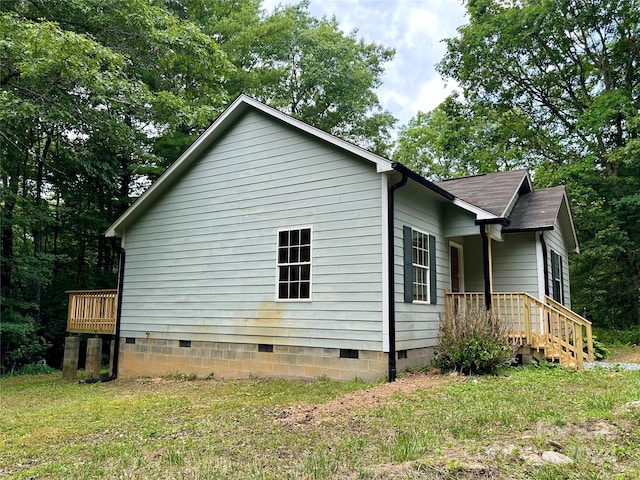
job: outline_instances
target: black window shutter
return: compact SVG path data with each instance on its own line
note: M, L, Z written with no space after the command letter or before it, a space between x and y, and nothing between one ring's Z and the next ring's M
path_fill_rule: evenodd
M403 226L403 244L404 266L404 301L408 303L413 303L413 252L412 231L411 227Z
M435 236L429 234L429 262L430 284L430 304L437 304L437 285L436 281L437 276L436 263L436 241Z

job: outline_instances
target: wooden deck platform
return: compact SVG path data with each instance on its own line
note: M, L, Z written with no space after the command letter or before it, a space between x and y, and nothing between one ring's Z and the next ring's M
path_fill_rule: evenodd
M492 310L500 319L508 324L511 338L523 349L529 349L542 355L546 360L558 362L562 365L580 369L584 367L584 360L593 361L593 341L591 323L576 313L547 296L542 301L527 293L519 292L501 292L492 294ZM445 297L445 315L451 315L455 312L461 312L470 307L485 307L484 293L447 293Z
M593 360L593 344L591 323L574 312L548 297L540 300L526 293L514 292L492 293L492 309L502 321L509 323L510 337L522 348L528 348L542 355L548 360L579 369L584 367L584 360ZM71 333L82 333L114 335L116 329L117 307L117 290L112 289L104 290L79 290L69 291L69 304L67 330ZM455 312L459 313L470 307L484 307L484 293L447 293L445 297L445 315L451 315Z
M115 334L117 311L117 290L113 289L107 289L103 290L82 290L66 291L69 295L69 301L67 325L67 331L71 333Z

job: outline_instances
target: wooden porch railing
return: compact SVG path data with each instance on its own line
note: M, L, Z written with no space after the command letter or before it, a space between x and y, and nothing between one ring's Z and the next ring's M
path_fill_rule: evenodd
M569 309L547 297L542 301L526 293L501 292L492 294L492 309L502 321L509 323L511 337L521 346L527 346L543 352L547 359L557 361L561 364L581 369L584 365L584 360L593 360L593 342L590 322ZM461 312L470 307L484 307L484 293L466 293L447 293L445 297L445 315L451 315L456 312ZM586 340L587 352L582 351Z
M84 290L68 291L69 297L69 303L67 325L67 332L77 333L115 334L115 330L117 311L117 290L113 289L107 290Z

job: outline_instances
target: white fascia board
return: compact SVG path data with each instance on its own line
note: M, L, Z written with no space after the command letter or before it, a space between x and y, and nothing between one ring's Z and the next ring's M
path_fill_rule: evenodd
M108 237L117 237L122 234L122 227L135 218L144 208L147 203L162 193L175 177L185 170L200 153L210 146L213 142L226 128L233 121L250 106L295 128L337 147L374 163L378 173L392 170L392 162L387 159L334 136L294 118L245 95L240 95L231 105L227 107L204 133L198 137L176 161L110 226L104 234Z
M519 193L520 189L525 182L526 181L529 186L530 190L533 191L533 187L531 179L529 175L528 170L524 175L524 176L518 187L513 194L510 200L505 209L502 213L502 217L508 217L515 205L519 197Z
M541 239L542 231L540 236L535 234L536 258L537 273L538 291L538 298L544 298L545 294L545 283L544 268L544 264L546 260L544 257ZM542 325L540 325L540 329L542 329Z
M392 268L389 264L388 254L389 250L389 227L388 223L389 217L388 209L389 203L389 196L388 192L389 186L389 179L387 174L381 174L381 225L382 229L381 242L381 249L382 253L381 257L382 273L382 331L382 351L388 353L390 344L389 333L389 321L390 307L389 294L390 290L389 279L389 269Z
M376 166L378 173L392 170L392 162L385 158L360 147L354 144L347 142L319 129L279 111L245 95L241 95L237 101L242 101L253 107L298 129L330 144L373 162Z
M576 229L574 224L572 212L568 197L565 189L563 196L562 201L560 205L559 210L556 215L556 219L559 219L560 212L562 208L562 203L564 202L572 237L574 244L573 250L570 250L569 253L580 253L580 250L578 242Z
M389 162L388 165L382 164L376 164L376 167L377 173L382 173L389 172L394 170L391 165L392 165L392 162Z
M127 220L134 218L147 202L159 195L166 187L174 176L178 175L190 165L192 159L196 158L201 151L207 148L218 135L216 133L224 124L235 119L239 114L238 107L242 102L241 96L226 109L222 113L211 125L207 130L197 138L177 160L172 163L150 187L139 197L134 202L105 232L105 236L110 237L116 237L122 234L122 231L118 229L124 224L128 223Z
M452 202L455 205L476 215L476 220L489 220L499 218L501 218L470 203L460 199L456 197Z

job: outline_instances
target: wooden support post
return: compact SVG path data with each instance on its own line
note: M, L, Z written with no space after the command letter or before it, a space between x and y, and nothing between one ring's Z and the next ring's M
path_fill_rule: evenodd
M89 338L87 342L85 373L88 378L100 378L100 372L102 348L102 338Z
M524 324L526 341L528 345L532 344L533 335L532 332L531 309L531 305L529 297L525 296L524 299Z
M574 324L574 331L573 329L576 364L577 369L584 369L583 348L583 338L582 325Z
M75 380L77 376L80 344L79 337L75 336L70 336L65 338L65 342L63 362L63 379L70 380Z

